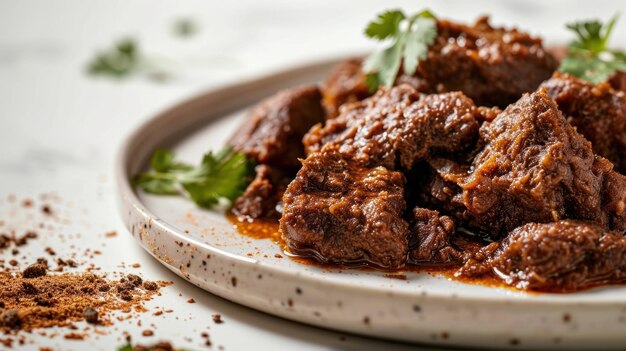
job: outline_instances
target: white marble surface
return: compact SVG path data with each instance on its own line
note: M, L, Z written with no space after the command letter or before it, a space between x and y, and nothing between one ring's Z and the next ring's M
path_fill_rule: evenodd
M481 14L491 13L495 23L514 23L546 37L549 42L562 42L569 37L562 24L572 19L596 16L606 19L616 11L626 12L625 1L392 1L225 1L68 1L0 0L0 220L23 231L33 221L15 216L7 197L13 193L18 199L33 198L39 206L38 194L54 192L60 196L59 213L72 220L22 250L23 261L46 255L42 248L56 243L63 234L76 247L57 250L60 256L89 248L103 251L94 261L106 272L120 271L139 272L146 278L172 280L176 282L147 306L172 308L174 313L158 316L143 314L141 328L134 319L103 330L108 334L79 341L26 335L26 345L13 349L38 350L41 345L60 350L113 350L122 343L122 331L127 330L142 344L168 339L178 346L198 350L204 349L200 334L208 325L214 350L222 346L225 350L328 349L366 350L383 349L416 349L415 345L406 345L342 334L293 323L247 309L210 295L180 280L141 250L126 232L118 216L112 172L113 162L119 144L134 127L157 112L188 96L212 87L318 58L361 51L372 47L361 35L364 23L385 7L399 7L414 11L427 5L440 15L469 21ZM109 47L114 40L127 36L136 37L147 53L164 57L177 64L176 79L166 83L158 83L139 77L117 81L104 78L95 79L84 74L84 65L97 49ZM178 17L192 17L201 25L198 35L184 39L172 35L172 22ZM626 20L617 25L614 43L618 46L626 37ZM146 338L139 334L153 323L156 336ZM221 313L226 323L217 325L210 320L213 313ZM104 238L103 232L115 230L120 234L114 238ZM0 253L0 259L10 259L10 251ZM131 263L141 263L141 269L129 268ZM197 304L185 303L192 296Z

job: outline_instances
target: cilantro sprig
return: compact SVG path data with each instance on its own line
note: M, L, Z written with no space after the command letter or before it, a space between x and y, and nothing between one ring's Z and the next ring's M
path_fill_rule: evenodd
M391 40L390 46L367 57L363 64L363 68L366 75L366 83L370 91L375 91L379 85L392 86L402 65L405 73L412 76L415 72L420 60L426 58L428 46L434 42L437 34L436 20L434 15L429 10L423 10L409 17L400 10L389 10L378 15L376 19L370 22L365 29L365 35L370 38L381 41Z
M594 83L598 83L604 81L612 74L616 71L622 71L626 72L626 55L623 51L609 49L608 44L612 31L618 19L618 15L615 15L605 24L598 20L580 21L567 24L566 27L575 33L576 39L569 44L568 49L568 55L562 60L559 70L565 72Z
M128 343L117 348L117 351L133 351L141 349L141 350L145 350L149 351L154 350L160 350L163 348L159 348L157 345L151 346L133 347L132 345ZM178 349L178 351L190 351L192 350L184 349Z
M165 81L169 79L173 76L173 66L171 61L162 57L144 55L137 41L131 38L126 38L118 41L111 47L106 50L97 52L87 65L87 73L94 76L106 76L116 78L124 78L136 75L143 75L155 81Z
M118 77L126 76L137 70L140 62L139 55L139 49L135 40L129 38L125 38L115 43L113 47L105 51L98 53L91 61L88 66L88 72L93 75L108 75Z
M175 161L174 154L166 149L157 149L153 154L151 160L151 171L137 175L135 179L135 184L148 193L164 195L175 195L182 194L187 196L199 206L205 208L211 208L218 204L221 199L226 199L232 202L241 194L245 187L252 168L252 164L243 153L235 152L230 148L226 148L217 153L209 152L205 154L199 166L195 166Z
M173 29L175 34L180 37L190 37L196 34L199 30L199 26L197 22L191 18L178 18L174 23Z

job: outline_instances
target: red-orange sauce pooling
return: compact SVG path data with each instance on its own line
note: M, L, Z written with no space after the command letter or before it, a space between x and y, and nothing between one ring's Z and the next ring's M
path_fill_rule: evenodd
M241 221L236 216L229 212L227 215L228 220L232 223L237 231L241 234L256 239L270 239L274 242L279 244L283 242L282 238L279 232L279 224L277 220L267 219L258 219L250 221Z
M385 273L385 275L391 279L406 279L405 273L409 272L416 273L425 273L431 275L440 275L450 279L466 283L479 284L492 287L499 287L518 290L507 285L500 280L492 277L480 278L481 279L457 278L454 274L458 267L450 267L415 265L407 264L404 268L386 270L365 264L346 265L321 263L310 257L296 255L291 252L282 237L279 231L279 224L277 220L267 219L259 219L248 221L241 221L234 215L228 212L227 217L239 233L248 237L256 239L268 239L275 243L280 247L284 254L292 260L300 264L312 266L316 266L325 270L355 269L363 271L380 271Z
M319 262L311 257L297 255L291 252L282 237L279 231L279 224L277 220L267 219L258 219L251 221L241 221L234 215L228 213L227 217L233 224L239 233L248 237L256 239L268 239L277 244L286 256L300 264L318 267L325 270L331 270L354 269L371 272L374 271L384 272L390 279L403 279L404 274L408 272L443 276L448 279L470 284L477 284L490 287L504 288L517 291L523 291L530 294L539 294L540 292L529 290L524 290L508 285L503 281L494 276L483 276L478 278L458 277L455 274L459 266L440 266L418 265L409 263L400 269L383 269L363 263L351 265L331 264ZM591 289L602 284L580 287L577 291ZM550 290L549 293L568 293L572 291Z

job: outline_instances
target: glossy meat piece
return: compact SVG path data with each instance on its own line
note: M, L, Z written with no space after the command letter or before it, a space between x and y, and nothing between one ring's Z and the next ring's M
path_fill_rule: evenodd
M402 217L405 210L404 189L404 178L401 173L390 171L382 166L370 168L358 166L342 157L339 153L329 149L322 153L316 153L307 157L296 177L289 185L283 198L284 204L283 214L280 220L280 230L284 239L292 251L298 254L312 255L321 262L344 264L359 262L367 262L376 266L386 268L397 268L405 263L408 247L408 224Z
M477 139L479 125L477 121L478 110L470 99L460 93L452 93L429 95L420 94L407 84L389 89L382 88L375 96L360 102L345 105L340 116L327 122L325 126L317 125L303 139L308 154L322 150L326 146L336 149L345 157L355 161L368 168L381 165L391 169L401 168L409 171L416 162L427 158L434 154L454 154L472 147Z
M312 125L325 121L325 113L321 105L321 94L317 86L305 86L282 91L260 103L252 111L247 122L243 124L227 143L236 150L242 152L259 163L286 168L298 168L300 164L297 158L304 157L304 152L301 139Z
M567 74L555 73L553 77L542 84L551 98L555 100L562 113L567 117L569 122L577 128L578 132L584 135L591 143L595 153L608 159L615 164L617 171L626 172L626 102L624 92L615 90L607 83L594 84Z
M441 215L438 211L417 207L412 212L410 232L410 247L409 260L413 263L427 265L448 265L461 262L463 255L460 251L451 244L451 238L455 235L456 231L454 221L450 217Z
M626 196L626 177L612 170L613 165L605 159L593 154L590 143L567 122L543 90L524 97L504 111L490 123L484 123L480 130L483 147L470 164L465 165L452 160L437 158L429 160L430 169L419 183L422 189L420 195L422 202L432 205L450 215L461 225L492 239L498 239L514 228L529 222L550 222L562 219L576 219L592 221L609 229L621 230L626 229L626 213L624 204Z
M248 221L261 218L280 218L280 212L277 208L281 202L282 196L287 186L293 177L276 168L262 164L255 167L256 176L252 181L241 196L237 198L230 211L237 216L238 220L243 221Z
M334 67L326 81L322 87L323 99L323 104L327 112L328 118L333 118L339 115L339 107L346 103L360 101L372 95L365 82L365 76L361 68L362 60L357 58L353 58L343 62Z
M408 179L409 183L414 186L417 202L421 204L438 210L454 218L457 224L464 224L464 214L466 210L461 185L469 172L469 165L462 164L457 161L441 158L434 158L423 164L419 172L413 172L412 177Z
M607 82L609 84L616 90L622 91L626 91L626 72L616 71L608 77Z
M466 208L464 215L469 226L483 231L493 238L498 238L514 228L529 222L548 222L566 218L589 219L606 225L607 219L602 212L601 194L603 187L603 173L597 174L593 172L596 159L591 149L591 144L572 127L561 114L552 100L542 90L530 95L526 95L516 103L510 106L494 120L481 126L481 137L488 143L474 159L469 175L461 183L463 203Z
M558 63L549 52L545 50L540 39L514 29L495 28L489 25L488 18L484 17L470 26L443 20L437 22L438 34L434 43L429 47L426 59L420 61L416 72L412 77L400 73L395 85L410 84L420 92L437 93L460 91L472 99L477 105L505 107L519 99L523 93L534 91L542 81L548 79L557 67ZM331 116L338 114L339 108L343 103L364 98L368 95L367 88L364 83L364 75L357 60L351 60L338 66L323 86L324 102Z
M557 222L541 224L529 223L515 229L501 242L494 243L484 248L461 268L457 275L469 277L477 277L492 275L501 279L507 284L522 289L545 291L572 291L601 284L626 282L626 238L621 232L609 231L601 226L581 221L565 220Z

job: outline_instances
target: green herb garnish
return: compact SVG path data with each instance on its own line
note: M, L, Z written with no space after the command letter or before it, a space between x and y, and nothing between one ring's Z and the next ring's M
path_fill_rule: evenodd
M429 10L424 10L408 18L401 10L390 10L378 15L376 19L368 24L365 30L365 35L370 38L381 41L392 40L392 45L371 55L364 61L363 68L366 74L366 82L370 91L375 91L379 85L392 86L397 76L402 62L404 71L408 75L414 74L421 58L426 58L428 46L434 42L437 34L436 20L434 15Z
M197 23L193 20L189 18L180 18L174 22L174 26L173 28L175 34L181 37L188 37L192 36L197 33L198 29Z
M130 344L126 344L117 348L117 351L135 351L136 348L134 347ZM145 350L152 350L157 348L154 346L150 346L152 347L143 347L140 349ZM184 349L178 349L178 351L190 351L192 350Z
M139 46L135 40L131 39L124 39L119 41L106 51L100 52L89 62L87 72L92 75L96 76L107 76L117 78L123 78L133 75L140 74L156 81L165 81L172 77L172 64L169 60L154 56L148 57L139 50Z
M231 202L239 196L245 188L252 165L243 153L235 152L230 148L226 148L215 154L211 152L205 154L200 165L196 166L174 161L174 153L163 149L157 149L153 154L151 161L152 171L145 173L141 173L135 177L135 184L147 192L155 194L168 195L182 194L188 196L199 206L205 208L210 208L218 204L220 199L227 199Z
M606 80L610 75L616 71L622 71L626 72L626 54L621 51L608 49L608 44L609 38L619 15L615 15L608 23L604 24L598 20L582 21L566 24L567 28L575 33L577 38L568 45L568 55L563 59L559 68L560 72L565 72L594 83L598 83Z
M119 41L109 50L97 54L88 65L88 73L95 75L106 75L119 77L126 76L136 71L139 65L139 51L137 43L131 39L124 39Z

